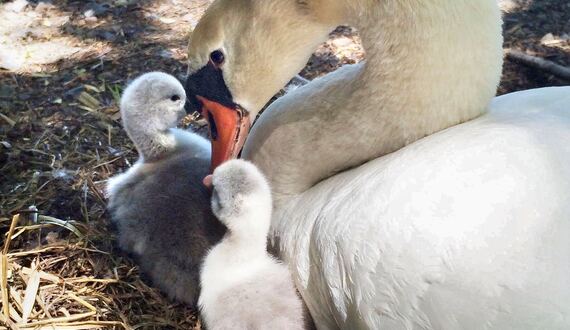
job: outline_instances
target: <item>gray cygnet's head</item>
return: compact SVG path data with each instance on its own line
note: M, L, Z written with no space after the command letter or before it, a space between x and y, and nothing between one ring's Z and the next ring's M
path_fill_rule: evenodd
M124 123L127 130L142 129L163 131L176 126L177 122L185 115L184 107L186 100L186 95L183 87L179 81L174 77L168 74L161 72L153 72L144 74L133 81L125 90L121 99L121 112Z
M213 173L212 184L213 188L212 199L212 211L224 225L225 224L232 232L239 229L250 230L254 227L262 231L267 230L270 222L272 204L271 197L270 188L265 178L255 165L249 162L235 159L227 162L218 167Z

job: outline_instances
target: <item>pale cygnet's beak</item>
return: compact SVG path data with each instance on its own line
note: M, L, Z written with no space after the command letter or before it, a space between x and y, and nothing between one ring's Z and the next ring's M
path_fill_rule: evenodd
M210 189L212 188L212 183L213 177L210 173L210 175L207 175L203 180L203 182L204 186L205 186Z

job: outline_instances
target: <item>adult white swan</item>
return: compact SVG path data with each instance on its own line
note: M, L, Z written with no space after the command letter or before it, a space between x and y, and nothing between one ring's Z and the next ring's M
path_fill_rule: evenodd
M345 23L358 27L366 50L366 63L345 67L294 91L273 103L255 124L242 154L256 163L269 178L276 198L272 229L273 242L292 269L295 281L319 328L446 329L565 329L570 328L570 88L548 88L504 96L491 101L499 80L502 58L500 13L494 0L218 0L212 5L193 32L189 46L189 77L186 88L194 106L203 108L211 123L214 165L238 153L247 131L249 118L254 118L264 103L304 65L314 49L336 25Z

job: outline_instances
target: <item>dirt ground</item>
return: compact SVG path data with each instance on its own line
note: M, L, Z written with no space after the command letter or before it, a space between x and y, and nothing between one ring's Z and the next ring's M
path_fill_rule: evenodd
M8 243L4 252L8 270L1 276L7 280L1 287L10 287L11 321L0 317L0 326L3 322L47 324L43 320L58 318L75 329L112 328L144 329L199 328L195 312L183 305L170 302L143 282L134 263L113 248L113 233L108 229L103 188L108 177L127 168L136 160L136 152L121 128L117 104L125 83L144 72L159 70L184 78L187 34L211 2L206 0L102 0L0 1L0 228L2 245ZM505 49L516 49L570 67L570 3L566 0L499 0L504 11ZM344 65L361 61L365 56L356 31L348 27L341 27L331 34L331 38L315 52L301 75L310 80ZM547 73L506 60L499 94L531 88L570 84ZM15 238L6 240L12 214L22 213Z

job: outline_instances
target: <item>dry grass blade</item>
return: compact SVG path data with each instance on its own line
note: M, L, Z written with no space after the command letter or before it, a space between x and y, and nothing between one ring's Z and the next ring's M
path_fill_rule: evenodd
M95 86L87 84L85 84L83 85L85 89L90 90L96 93L101 93L102 91L98 88Z
M106 205L106 200L104 196L104 193L101 192L97 186L96 186L91 177L87 177L86 180L88 186L90 190L102 205Z
M86 307L92 311L96 312L97 310L94 306L90 304L86 301L85 300L80 298L74 294L70 292L69 294L68 292L68 296L72 298L78 302L82 305Z
M18 324L19 327L36 327L40 325L45 325L49 324L51 325L60 324L64 324L71 321L75 321L79 320L95 315L96 313L94 310L89 312L81 313L63 317L59 317L41 320L24 324Z
M30 255L35 255L50 251L59 250L65 250L65 247L61 246L52 246L50 247L46 247L44 248L20 252L8 253L7 256L12 257L20 257Z
M0 118L1 118L5 121L11 126L15 126L16 122L16 121L13 120L7 116L1 113L0 114Z
M1 280L2 302L2 306L3 316L5 320L10 320L9 301L9 294L8 289L7 282L8 262L6 254L2 253L1 258Z
M55 330L53 329L62 330L73 330L94 329L98 329L107 328L111 326L120 326L126 329L132 329L122 322L110 321L84 321L82 322L70 322L63 324L54 324L47 326L34 327L34 330L38 330L42 329L47 330Z
M25 293L23 304L23 313L22 315L23 323L27 323L28 319L30 316L34 306L40 282L40 275L38 271L34 269L31 274L29 278Z
M83 234L72 224L76 223L75 221L71 220L65 221L67 220L56 219L58 218L43 215L39 215L37 220L41 223L46 224L51 224L59 226L67 229L75 234L78 238L83 238Z
M8 329L13 330L19 330L20 328L13 322L9 319L5 319L3 315L4 314L0 314L0 320L2 325L6 325L9 327L6 327L0 326L0 330Z
M15 290L15 289L11 287L10 290L10 297L11 297L14 304L18 309L21 315L23 312L23 303L22 298L19 292Z
M16 227L18 222L19 222L20 214L17 214L12 217L12 222L11 222L9 230L7 234L6 240L4 244L3 251L2 251L5 256L8 252L9 248L12 238L12 236Z
M113 279L105 279L85 278L73 278L71 279L66 279L65 282L68 283L85 283L89 282L94 283L104 283L108 284L113 283L119 283L119 280Z
M41 326L38 327L36 326L33 327L34 330L83 330L100 329L104 329L106 325L101 325L97 326L93 324L75 325L69 326L71 325L54 324L53 325ZM30 329L28 328L21 328L24 329Z
M81 93L78 98L78 100L83 106L87 108L86 110L91 111L96 111L98 110L100 106L100 102L94 97L88 93L86 92L81 92Z
M9 307L10 309L10 315L12 319L16 322L20 323L24 321L23 320L19 313L17 311L14 307L10 305Z
M61 278L55 275L47 273L43 271L38 271L34 269L23 267L22 269L22 273L30 277L32 273L36 273L39 275L40 279L51 282L57 284L64 282Z
M8 320L10 319L9 289L7 284L8 270L8 259L7 255L14 231L21 215L17 214L12 217L12 220L7 235L2 252L1 259L1 280L0 282L2 294L2 306L4 318Z

